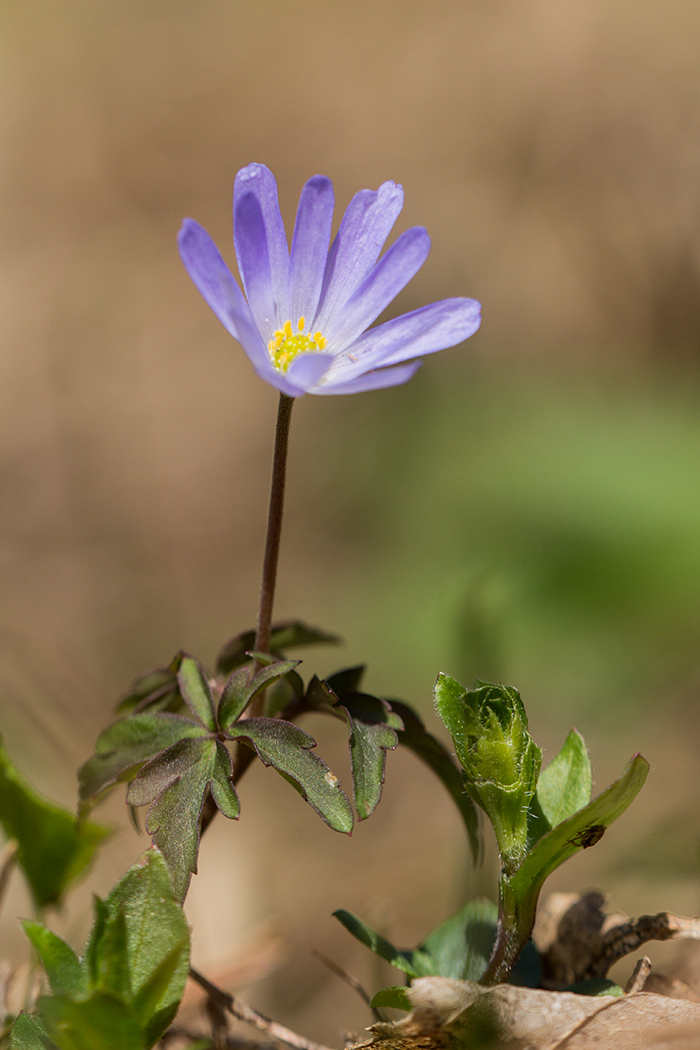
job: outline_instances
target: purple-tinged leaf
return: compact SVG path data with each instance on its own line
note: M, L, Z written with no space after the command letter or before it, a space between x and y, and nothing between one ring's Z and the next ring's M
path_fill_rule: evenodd
M327 684L337 697L341 697L347 693L354 693L359 692L362 679L366 669L366 665L358 665L352 667L343 669L333 674L326 679Z
M200 818L207 792L214 781L216 786L213 792L215 800L225 816L236 818L239 810L237 796L230 781L231 769L230 758L224 746L211 736L181 740L146 763L130 786L127 796L128 804L139 806L150 804L145 827L166 859L177 899L184 900L191 875L196 872L200 835Z
M162 710L175 710L182 707L182 701L177 682L177 668L180 658L179 654L170 666L155 669L137 678L126 695L122 697L117 706L117 714L126 715L147 709L151 712Z
M144 713L116 721L101 733L96 743L96 753L84 764L79 773L81 801L93 800L104 791L120 782L131 780L144 762L183 738L195 738L207 735L207 731L187 718L166 712Z
M253 676L248 668L240 668L231 675L223 690L218 712L219 725L224 732L229 731L229 727L237 720L254 697L274 682L282 678L296 667L300 661L282 661L265 666Z
M385 773L386 751L395 749L398 744L397 730L405 728L401 719L385 701L369 694L351 693L343 694L337 706L344 713L349 729L349 743L354 790L355 805L360 821L369 817L380 800Z
M315 747L315 741L310 735L293 724L278 718L251 718L238 723L229 731L232 737L249 741L265 766L272 766L295 786L302 796L332 829L350 834L353 824L352 809L338 779L324 762L310 749Z
M211 732L216 732L216 724L213 701L210 688L202 666L198 661L189 656L184 656L180 664L177 679L182 696L193 715Z
M219 810L229 819L238 819L240 808L240 803L232 779L232 765L230 753L222 743L217 740L217 748L215 762L210 785L211 794Z

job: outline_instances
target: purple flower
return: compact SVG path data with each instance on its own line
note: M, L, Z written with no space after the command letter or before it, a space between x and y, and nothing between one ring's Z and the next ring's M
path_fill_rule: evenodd
M392 182L383 183L377 191L361 190L351 200L329 249L334 198L331 180L316 174L302 188L290 251L280 212L275 178L266 166L253 163L237 173L234 189L234 244L245 297L207 232L192 219L185 219L179 237L180 254L191 278L224 327L239 341L259 376L288 396L352 393L406 383L420 365L422 356L458 344L476 331L480 323L480 304L473 299L455 298L434 303L372 328L368 328L422 266L431 248L428 231L418 226L404 232L380 259L379 254L403 206L403 188Z

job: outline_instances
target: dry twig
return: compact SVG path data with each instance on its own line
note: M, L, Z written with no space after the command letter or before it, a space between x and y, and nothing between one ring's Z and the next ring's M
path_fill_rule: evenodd
M210 1002L227 1011L233 1016L257 1029L273 1039L297 1050L330 1050L330 1048L301 1036L282 1025L265 1017L246 1004L229 993L219 988L211 982L194 968L190 968L190 977L205 991Z

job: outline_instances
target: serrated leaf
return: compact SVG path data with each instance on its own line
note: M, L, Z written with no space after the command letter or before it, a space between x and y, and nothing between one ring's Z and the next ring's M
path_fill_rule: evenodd
M206 733L201 726L182 716L165 712L147 712L119 720L108 727L100 735L96 743L96 752L79 770L80 794L82 800L93 799L118 783L132 779L145 762L183 738L197 738Z
M136 806L151 804L146 821L146 829L166 858L178 899L184 899L191 875L197 871L201 811L210 788L216 805L227 818L236 819L241 808L231 780L232 766L229 752L223 744L210 736L183 739L145 764L129 788L126 802Z
M127 1006L120 1000L104 992L95 992L86 1000L77 1001L64 997L53 996L41 998L36 1006L50 1036L60 1050L124 1050L139 1050L144 1046L142 1032Z
M344 909L338 909L331 914L358 940L376 954L412 979L420 975L416 968L414 954L399 950L384 937L352 913Z
M67 995L77 997L87 994L88 988L87 976L74 951L68 944L50 930L37 922L26 920L21 923L24 931L38 955L48 980L52 992L56 995Z
M385 772L386 750L393 750L399 744L396 731L404 728L401 718L394 712L386 701L368 694L351 693L343 694L337 705L344 714L350 730L349 743L354 790L355 805L360 821L369 817L380 800Z
M274 625L271 632L270 649L273 654L278 654L289 648L320 644L339 644L341 639L337 636L309 626L299 621L290 622ZM222 649L217 658L216 666L218 674L227 675L248 661L248 653L254 648L256 631L251 630L242 633L229 640Z
M141 1020L142 1038L145 1046L152 1046L173 1018L182 996L189 969L189 932L185 918L174 898L168 869L162 854L152 847L120 880L105 900L96 905L96 918L83 959L89 973L104 982L104 967L109 962L110 952L104 952L101 943L110 925L120 913L125 917L125 949L130 985L130 1003L135 1011L142 1014L145 1002L150 1002L151 1014L147 1021ZM158 996L153 994L153 983L162 966L171 967L173 951L179 954L171 976ZM102 1044L98 1042L93 1045L102 1048Z
M56 1044L50 1039L42 1022L36 1017L25 1012L21 1012L12 1025L10 1033L10 1050L57 1050Z
M349 834L353 826L352 809L338 779L324 762L310 749L315 747L315 740L297 726L278 718L251 718L238 723L229 730L231 737L249 741L264 764L273 767L284 776L294 781L303 797L332 829Z
M433 930L418 947L419 951L428 956L431 962L430 974L457 979L479 980L485 970L495 940L498 910L492 901L477 898L470 901L460 910Z
M435 737L427 731L421 719L408 705L392 699L390 702L393 710L402 718L404 730L398 732L399 743L414 752L440 780L457 806L466 830L474 862L478 863L482 854L482 840L480 832L478 812L473 801L464 788L462 772L444 745Z
M206 794L214 772L217 749L215 739L209 737L196 739L183 739L151 760L144 766L130 786L127 796L129 804L140 806L151 804L146 823L147 830L167 861L176 897L183 901L192 874L196 872L200 833L200 817Z
M214 706L210 688L204 670L199 662L190 656L183 656L177 676L180 692L188 707L197 720L211 732L215 732L217 727L214 712Z
M262 668L253 676L248 668L240 668L232 674L224 686L218 711L219 725L225 733L240 716L253 699L263 690L294 670L300 661L278 661Z
M412 1005L408 996L408 988L404 985L402 986L394 986L383 989L376 993L369 1003L370 1007L374 1009L390 1008L408 1011L412 1010Z
M558 754L540 774L528 829L529 840L533 844L555 826L585 807L591 799L592 774L590 758L582 737L576 730L571 730Z
M59 902L72 882L82 875L92 862L98 848L111 833L111 828L84 820L77 819L74 815L40 796L19 773L12 763L0 738L0 825L8 839L17 842L17 862L26 878L36 905L42 908Z

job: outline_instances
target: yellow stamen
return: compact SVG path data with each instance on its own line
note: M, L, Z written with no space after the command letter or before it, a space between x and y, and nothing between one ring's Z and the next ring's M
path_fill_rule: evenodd
M305 317L298 318L296 334L293 330L291 321L286 319L281 330L276 330L273 337L268 344L268 350L273 364L279 371L286 372L294 359L301 353L320 352L326 348L326 339L319 330L312 336L302 334L305 324Z

